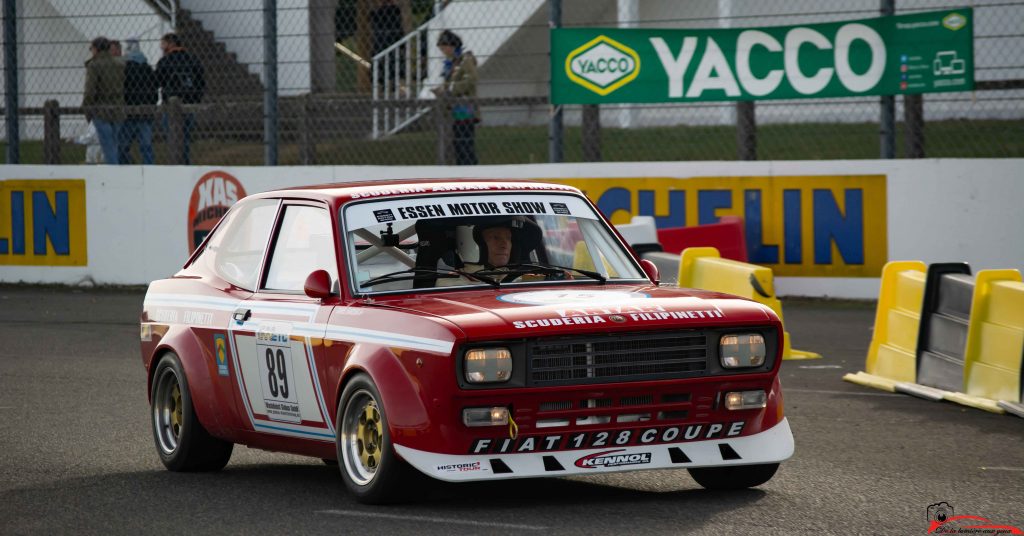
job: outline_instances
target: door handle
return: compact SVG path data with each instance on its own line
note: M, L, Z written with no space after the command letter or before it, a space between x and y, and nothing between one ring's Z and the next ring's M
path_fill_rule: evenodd
M247 308L240 308L235 310L233 314L233 318L237 323L241 324L248 320L251 316L251 310Z

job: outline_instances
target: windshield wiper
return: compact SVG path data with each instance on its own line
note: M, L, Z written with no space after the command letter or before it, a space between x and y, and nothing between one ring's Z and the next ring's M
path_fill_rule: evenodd
M608 278L598 272L563 266L550 264L528 263L516 263L504 266L508 271L500 270L484 270L473 273L476 274L492 275L513 274L524 274L533 273L556 274L562 273L566 271L572 271L591 278L597 280L603 284Z
M370 279L359 284L360 288L382 283L432 278L454 278L463 277L471 279L475 279L496 287L501 284L497 281L487 276L478 276L474 273L470 273L455 269L448 269L410 268L412 269L403 270L386 274Z

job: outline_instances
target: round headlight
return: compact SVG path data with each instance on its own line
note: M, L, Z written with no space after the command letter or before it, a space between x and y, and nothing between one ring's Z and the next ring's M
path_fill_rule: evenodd
M466 381L470 383L493 383L506 382L511 378L512 366L512 356L509 348L499 347L493 348L483 348L471 349L466 352L464 360L464 371Z
M756 367L765 364L766 348L764 338L761 334L748 333L750 334L733 334L723 335L720 340L720 355L721 365L726 368L733 368Z

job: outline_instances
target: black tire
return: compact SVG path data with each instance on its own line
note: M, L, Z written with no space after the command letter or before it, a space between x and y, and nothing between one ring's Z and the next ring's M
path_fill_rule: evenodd
M200 472L220 470L227 464L232 454L233 444L211 436L198 420L192 403L188 381L177 355L169 352L161 357L155 368L151 388L151 421L156 449L161 460L167 469L177 472Z
M418 488L417 482L426 479L421 473L396 456L391 440L386 411L383 406L380 394L373 381L366 374L359 374L351 379L344 388L337 411L335 424L338 465L345 485L358 501L364 504L387 504L407 501Z
M758 486L767 482L772 478L778 469L780 464L772 464L744 465L704 468L693 468L687 469L694 480L704 488L710 490L738 490Z

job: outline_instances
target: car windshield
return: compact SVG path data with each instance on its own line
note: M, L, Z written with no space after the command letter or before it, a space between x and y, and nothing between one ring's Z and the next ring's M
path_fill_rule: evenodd
M500 286L529 283L564 284L585 281L593 283L620 280L636 280L645 278L629 254L586 201L575 195L547 193L529 193L444 195L359 202L346 205L342 218L345 226L347 254L355 293L393 292L444 287Z

